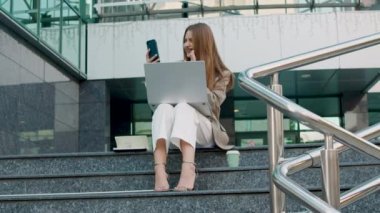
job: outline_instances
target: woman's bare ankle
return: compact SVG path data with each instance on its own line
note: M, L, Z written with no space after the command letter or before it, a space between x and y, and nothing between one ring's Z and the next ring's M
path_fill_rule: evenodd
M176 188L174 189L177 191L189 191L193 190L195 182L196 176L196 168L195 163L191 162L183 162L181 168L181 172L180 179Z
M157 191L167 191L169 190L168 175L166 172L166 164L162 163L156 163L154 167L155 175L155 186L154 190Z

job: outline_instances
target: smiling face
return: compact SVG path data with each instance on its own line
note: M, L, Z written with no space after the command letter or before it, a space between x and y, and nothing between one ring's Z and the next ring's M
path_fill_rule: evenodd
M183 45L184 51L186 54L189 59L190 52L193 50L194 50L193 41L193 35L191 31L189 30L188 30L185 35L184 41Z
M216 77L222 77L222 72L229 70L224 64L221 59L217 50L214 37L211 28L207 24L203 23L197 23L188 26L185 31L183 37L183 60L186 61L196 60L200 61L204 61L206 70L207 81L207 85L209 89L213 89L214 87ZM228 85L228 89L232 88L233 78L232 78Z

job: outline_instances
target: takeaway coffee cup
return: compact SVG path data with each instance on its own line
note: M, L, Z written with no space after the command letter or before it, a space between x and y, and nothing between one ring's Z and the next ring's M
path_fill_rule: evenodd
M227 151L226 156L227 154L227 162L229 167L238 167L239 165L240 158L240 154L238 150L229 150L231 151Z

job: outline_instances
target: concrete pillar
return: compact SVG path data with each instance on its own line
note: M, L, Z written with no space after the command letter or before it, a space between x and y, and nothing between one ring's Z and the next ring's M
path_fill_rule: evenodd
M95 152L110 151L110 102L109 91L106 83L103 79L98 81L86 81L81 83L80 88L80 92L79 99L80 97L79 112L79 127L80 131L79 138L79 152Z
M342 99L342 110L344 114L344 119L345 129L346 129L353 132L363 129L363 128L368 127L368 101L367 94L363 94L358 92L352 92L348 93L344 93Z

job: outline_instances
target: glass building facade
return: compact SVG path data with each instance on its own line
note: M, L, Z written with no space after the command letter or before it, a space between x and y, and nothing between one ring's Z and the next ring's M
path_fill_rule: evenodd
M86 16L80 16L79 1L76 4L71 1L59 0L27 0L23 1L11 0L0 0L0 7L3 12L7 14L34 36L38 42L46 45L70 63L81 72L85 74L86 72Z
M2 147L0 152L2 155L17 154L29 154L59 152L74 152L78 150L79 116L79 81L65 74L65 72L33 48L2 25L0 25L0 94L0 142Z
M236 145L242 147L250 147L265 146L268 144L267 137L267 107L265 103L251 96L247 95L236 84L234 90L230 92L227 99L222 106L221 117L221 121L227 129L231 140ZM360 102L355 101L350 91L348 94L334 93L315 95L313 89L302 88L306 93L298 96L293 94L286 96L296 103L336 125L346 128L346 127L355 126L347 117L353 110L346 105L355 104L360 104L364 106L369 113L361 118L370 125L380 122L380 99L380 93L371 93L363 96ZM111 101L111 112L118 112L118 114L111 118L111 140L114 136L129 135L147 135L151 141L151 124L152 112L145 100L121 100L115 99L113 105ZM302 144L323 143L324 135L300 123L284 116L284 143L289 145L294 144ZM284 92L288 93L288 89L294 81L290 82L283 82ZM284 77L294 74L290 71L283 72ZM123 116L129 120L120 120L118 116ZM377 71L373 69L372 76L376 76ZM144 79L133 79L136 81L141 81ZM327 70L325 71L321 70L318 72L330 72ZM267 83L264 79L261 83ZM346 126L346 122L351 123ZM128 113L124 112L128 109ZM123 110L124 114L120 114ZM142 93L146 92L143 89Z

